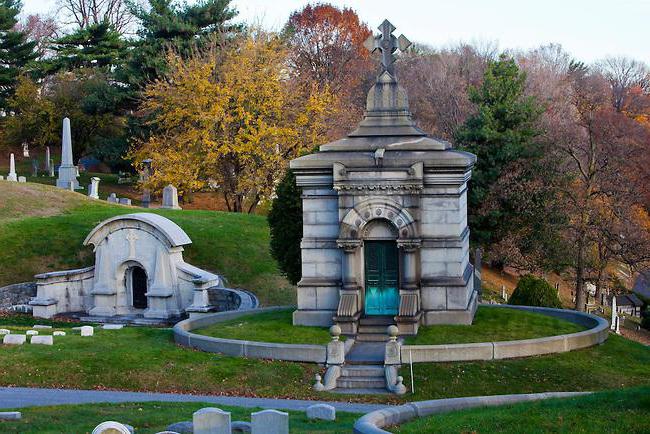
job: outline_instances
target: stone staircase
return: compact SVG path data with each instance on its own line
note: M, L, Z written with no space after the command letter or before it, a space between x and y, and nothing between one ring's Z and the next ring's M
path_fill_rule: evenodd
M370 317L364 317L359 320L358 332L356 338L356 342L384 342L388 341L387 328L390 324L394 326L395 322L392 316L372 316Z

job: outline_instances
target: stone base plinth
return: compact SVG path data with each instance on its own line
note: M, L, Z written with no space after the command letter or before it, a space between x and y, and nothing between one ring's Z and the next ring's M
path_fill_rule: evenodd
M424 311L422 317L422 325L428 325L450 324L455 325L470 325L472 324L477 307L478 298L478 294L475 290L472 295L467 309L461 310L434 310Z
M330 326L334 324L333 318L336 314L336 311L324 310L312 310L308 311L304 310L296 310L293 314L293 325L312 326Z

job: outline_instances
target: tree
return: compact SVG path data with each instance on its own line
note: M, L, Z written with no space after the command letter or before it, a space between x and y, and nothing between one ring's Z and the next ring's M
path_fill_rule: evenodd
M621 112L624 108L628 100L630 91L635 88L638 88L645 92L650 92L650 70L646 64L630 58L620 56L618 57L608 57L602 60L598 63L598 67L611 86L612 103L617 112Z
M78 30L83 30L106 23L116 31L121 34L126 33L135 21L135 18L129 9L127 0L59 0L59 6L63 12L67 15L68 21L66 24L74 24Z
M59 32L59 26L55 19L51 17L36 14L27 16L25 20L16 26L18 30L27 34L28 36L28 40L36 43L35 51L39 59L43 59L49 52L49 45L57 36Z
M301 190L296 184L295 175L288 170L276 189L276 197L273 201L268 217L268 221L271 235L270 246L272 255L276 260L282 272L292 284L296 284L301 278L301 254L300 243L302 239L302 207Z
M6 108L7 99L13 94L18 77L23 72L25 67L36 58L36 54L34 50L36 42L28 40L28 36L25 32L14 30L18 22L17 17L22 6L20 0L0 0L0 112Z
M529 274L524 276L519 280L515 289L508 301L510 304L517 305L534 306L558 308L563 308L556 290L545 280Z
M469 218L473 236L479 244L486 246L497 240L498 228L509 216L506 208L496 208L487 213L478 213L485 203L492 188L508 166L516 161L538 155L536 140L540 134L536 124L543 109L534 97L524 95L526 80L526 74L519 69L514 60L502 55L499 60L489 62L482 84L479 88L469 87L470 101L476 105L477 111L456 133L455 138L462 148L477 155L477 163L473 171L468 197Z
M304 149L310 149L322 140L325 118L330 112L331 93L312 88L308 94L301 94L287 79L285 72L286 49L276 36L258 32L240 40L223 55L217 45L198 52L185 61L176 51L168 55L168 74L145 89L141 110L152 117L148 124L154 133L146 140L137 140L131 154L138 165L145 158L152 158L154 171L150 179L150 187L157 190L170 183L177 185L181 193L187 195L201 188L213 189L217 186L224 197L229 210L237 212L253 212L260 201L269 199L277 183L284 173L287 161L296 156Z
M283 31L290 47L288 59L291 71L299 82L307 86L317 83L323 88L328 87L337 98L336 102L338 115L331 123L330 137L337 136L351 130L361 117L365 104L366 91L370 87L376 67L363 43L372 34L368 26L361 22L356 12L349 8L340 9L327 3L323 4L307 5L291 14Z

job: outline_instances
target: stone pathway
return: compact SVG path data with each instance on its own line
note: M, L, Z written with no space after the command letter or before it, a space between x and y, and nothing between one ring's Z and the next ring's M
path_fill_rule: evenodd
M341 402L242 397L205 395L196 395L165 393L107 391L64 389L24 388L20 387L0 387L0 408L13 408L73 404L108 403L158 401L173 402L200 402L241 407L251 407L270 408L280 410L288 410L305 411L311 404L324 403L334 406L339 411L354 413L365 413L386 407L382 404L362 404Z

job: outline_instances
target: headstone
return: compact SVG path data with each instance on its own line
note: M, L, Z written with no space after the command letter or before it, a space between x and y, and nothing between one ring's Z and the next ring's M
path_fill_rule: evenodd
M7 329L0 329L0 335L6 335L11 333L11 331Z
M37 335L40 333L36 330L27 330L26 333L26 335Z
M26 341L26 335L18 334L6 334L8 335L4 335L3 344L8 345L21 345L25 343Z
M194 434L231 434L231 413L223 411L217 408L212 407L208 407L196 411L193 415L193 424Z
M24 176L19 176L18 178L18 182L21 183L26 183L27 181L26 182L26 177Z
M53 336L65 336L66 334L66 332L62 331L54 331L53 334Z
M616 296L614 295L612 296L611 317L611 323L610 328L611 330L615 330L616 325L617 311L617 307Z
M51 164L50 158L51 160L50 150L49 146L46 146L45 153L45 171L49 173L50 171Z
M95 199L99 199L98 189L99 187L100 178L96 177L92 177L91 180L91 184L89 184L88 189L88 197Z
M58 178L56 183L57 187L67 189L72 185L71 189L79 189L79 185L77 177L78 175L77 169L73 163L73 158L71 137L70 122L69 118L64 118L63 122L62 145L62 153L61 164L59 168Z
M53 345L53 336L51 335L44 335L40 336L32 336L30 343L32 344L49 345Z
M48 161L50 162L49 167L49 175L50 177L54 177L55 175L55 170L53 158Z
M336 419L336 411L334 407L330 405L326 404L314 404L316 405L309 406L306 410L306 415L308 419L315 419L333 421Z
M118 203L118 201L117 197L115 193L112 193L108 196L107 201L110 203Z
M32 167L33 171L32 175L35 177L37 177L39 172L39 163L37 159L33 159L32 162Z
M193 423L190 421L181 421L183 422L179 422L171 424L166 428L168 431L175 432L179 434L193 434L194 430L193 429Z
M0 180L4 180L4 176L2 175L0 175Z
M0 412L0 420L19 420L23 417L22 416L21 412L15 411L11 411L9 412Z
M252 426L250 422L240 421L234 421L231 425L232 432L233 434L238 433L250 433L252 430Z
M104 329L109 330L118 330L123 328L125 326L122 324L105 324L101 327Z
M106 421L98 425L92 432L92 434L132 434L134 430L131 426L123 424L113 421Z
M23 156L27 158L30 156L29 151L29 145L27 143L23 143Z
M7 181L17 182L17 175L15 169L15 160L14 155L12 152L10 155L10 168L9 173L7 177Z
M616 316L615 327L615 333L619 335L621 334L620 331L620 322L621 318L622 317Z
M507 294L505 285L502 285L502 298L507 304L508 298L508 292Z
M93 336L94 332L94 330L92 326L82 326L80 329L80 333L82 337L89 336Z
M119 204L124 205L131 205L131 199L127 198L119 198Z
M178 196L176 187L170 184L163 189L163 195L162 204L161 208L168 209L181 209L178 204Z
M37 324L33 326L33 329L52 329L52 326L50 325L43 325Z
M251 413L252 434L289 434L289 414L275 410L264 410L262 411Z

